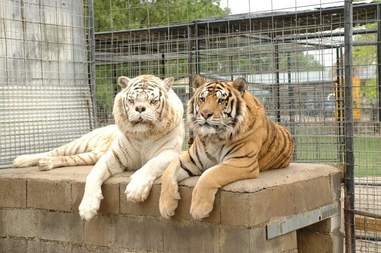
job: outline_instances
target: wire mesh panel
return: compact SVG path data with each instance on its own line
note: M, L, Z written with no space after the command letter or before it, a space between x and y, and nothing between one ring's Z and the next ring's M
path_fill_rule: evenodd
M272 119L287 126L293 133L296 145L294 160L298 162L326 163L353 170L346 182L354 183L353 192L347 192L353 205L346 208L347 213L355 215L355 219L347 219L345 226L356 230L351 232L357 252L381 252L380 239L380 166L381 160L380 117L381 32L380 9L376 3L354 3L352 12L352 1L316 0L228 1L169 1L119 1L113 0L95 2L96 56L97 110L98 124L102 125L112 123L111 109L113 97L117 91L116 78L120 75L134 76L147 73L163 77L176 76L175 90L185 103L191 92L189 85L191 74L200 73L210 79L231 80L242 76L249 82L249 90L261 99ZM350 29L344 25L348 22L348 14L353 24ZM349 4L347 9L343 3Z
M380 227L381 221L381 183L381 134L380 130L381 110L381 81L380 77L381 71L381 49L380 45L381 39L381 18L380 5L375 5L373 9L363 13L363 18L353 15L353 31L362 30L361 34L357 34L353 36L352 60L352 69L353 125L354 173L355 179L354 184L355 196L354 214L355 212L356 246L357 250L364 252L381 252L381 231Z
M0 167L8 166L17 155L47 151L52 148L69 141L90 130L93 124L92 102L90 93L89 78L88 15L88 4L81 1L71 0L50 1L40 0L22 0L18 1L0 0L0 147Z
M172 76L176 78L174 89L185 105L192 91L189 85L192 74L199 73L210 79L231 80L242 76L248 81L250 91L261 99L272 119L288 127L294 136L296 147L294 158L296 162L326 163L347 168L346 181L346 229L348 241L359 252L381 252L381 125L381 8L379 3L353 3L349 0L277 0L265 1L243 0L206 0L200 1L174 0L98 0L85 2L70 0L51 1L41 0L0 0L0 167L8 166L15 155L45 151L75 138L93 128L94 124L100 126L113 123L112 112L113 99L118 90L116 83L118 76L134 77L141 74L152 74L164 77Z

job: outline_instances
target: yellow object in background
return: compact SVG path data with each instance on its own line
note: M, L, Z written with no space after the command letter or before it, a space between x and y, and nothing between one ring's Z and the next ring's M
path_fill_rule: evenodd
M359 121L361 118L361 82L359 77L355 76L353 76L352 79L352 90L353 108L353 120Z

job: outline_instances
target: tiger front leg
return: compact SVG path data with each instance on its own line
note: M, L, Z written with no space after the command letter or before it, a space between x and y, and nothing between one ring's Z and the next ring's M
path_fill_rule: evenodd
M180 195L178 191L178 182L182 180L191 176L180 166L180 160L184 161L187 160L188 152L184 151L179 158L172 161L164 172L161 178L161 191L159 203L159 208L161 216L168 219L175 214L175 211L178 205L178 202L180 198Z
M225 161L221 164L212 167L207 170L202 174L193 190L192 195L192 201L190 211L191 216L195 219L198 220L208 217L213 208L216 193L218 189L230 183L243 179L249 179L258 177L259 171L258 163L256 160L254 163L250 162L243 165L238 163L236 160L232 161Z
M104 154L96 164L89 174L86 179L85 189L83 197L78 209L79 209L79 213L82 219L87 221L93 218L97 213L99 209L101 201L103 198L101 187L104 181L108 179L111 175L111 173L114 174L122 172L124 170L122 165L119 160L115 157L111 151L109 151Z
M135 202L141 202L147 199L155 180L161 176L171 161L177 159L179 155L178 151L170 150L165 150L147 162L143 167L138 170L131 176L130 181L127 186L125 192L128 201Z

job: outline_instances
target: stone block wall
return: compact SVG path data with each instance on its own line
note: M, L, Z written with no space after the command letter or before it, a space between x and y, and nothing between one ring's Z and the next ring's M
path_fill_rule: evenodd
M130 173L125 173L112 177L103 186L104 197L99 214L89 222L82 221L78 214L78 206L83 194L85 178L91 167L75 167L61 168L46 172L40 172L35 168L0 170L0 253L37 252L76 252L124 252L128 253L169 252L221 253L236 252L284 253L305 252L340 252L342 241L339 229L340 211L335 217L305 228L285 234L270 240L266 240L266 225L272 221L318 208L328 204L339 203L340 191L340 173L332 167L320 165L294 164L286 169L263 173L258 179L241 181L228 185L218 193L214 209L209 218L201 222L192 220L189 211L192 190L197 178L192 178L182 182L180 189L181 199L175 216L169 221L160 217L158 202L160 191L160 183L155 184L147 201L139 204L127 202L123 192L128 182Z

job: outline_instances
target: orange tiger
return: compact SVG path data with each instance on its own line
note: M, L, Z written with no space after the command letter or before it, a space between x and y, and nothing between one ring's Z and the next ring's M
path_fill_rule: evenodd
M162 185L159 206L161 215L166 218L173 216L179 201L178 182L188 177L201 175L193 191L190 213L194 219L201 219L207 217L213 208L215 196L218 189L230 183L243 179L249 179L258 177L260 171L283 168L288 166L292 157L294 146L292 137L289 131L284 127L271 121L266 115L264 107L256 97L247 91L247 82L241 78L231 81L209 81L198 75L193 78L193 85L196 90L193 96L188 103L187 114L195 140L188 150L183 152L179 158L172 161L162 176Z

